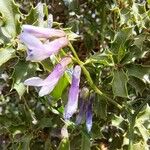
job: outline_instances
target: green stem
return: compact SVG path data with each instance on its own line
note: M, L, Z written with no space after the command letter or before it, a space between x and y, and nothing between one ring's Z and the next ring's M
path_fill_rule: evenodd
M129 116L131 117L130 120L129 133L129 143L128 150L133 150L133 143L134 129L135 123L135 119L134 115Z
M82 69L84 74L86 77L89 84L93 89L93 91L94 89L96 93L106 98L107 100L108 101L112 103L114 105L119 109L122 109L122 106L118 104L118 103L114 101L105 94L99 90L97 86L94 84L92 79L89 73L85 67L84 68L84 63L81 61L80 60L76 52L71 43L69 43L69 46L75 57L75 59L73 56L73 60L74 60L79 64Z

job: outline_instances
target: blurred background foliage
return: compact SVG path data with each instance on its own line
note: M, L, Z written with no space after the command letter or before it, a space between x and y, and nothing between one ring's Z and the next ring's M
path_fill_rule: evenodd
M0 94L0 149L4 150L8 149L19 150L53 150L57 149L62 150L79 150L77 149L87 150L91 149L96 150L148 150L150 147L150 84L150 0L79 0L45 0L41 1L29 0L0 0ZM107 93L110 98L122 106L121 110L107 101L105 97L96 94L93 106L93 125L91 133L87 133L84 122L79 126L75 125L75 115L68 129L69 135L69 139L62 139L61 130L64 125L63 116L64 106L67 100L68 86L69 83L64 76L50 95L40 98L37 93L38 89L31 87L27 90L22 82L29 77L36 75L40 76L47 75L53 67L53 63L49 59L38 63L26 62L25 59L26 54L24 45L21 44L18 37L21 31L22 24L31 24L40 26L62 28L69 30L70 36L75 36L71 31L80 36L77 40L73 42L75 50L89 72L96 86L103 92ZM96 92L88 85L88 81L82 75L80 88L87 86L91 92Z

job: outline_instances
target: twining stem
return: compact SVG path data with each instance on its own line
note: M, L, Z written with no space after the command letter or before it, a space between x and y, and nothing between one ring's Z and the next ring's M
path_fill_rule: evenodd
M108 101L112 103L114 105L120 109L122 109L122 106L118 104L118 103L114 101L105 94L106 93L101 92L101 90L94 84L92 79L89 73L85 67L84 68L84 63L80 60L76 52L71 43L69 43L69 46L71 50L75 57L75 59L73 56L73 60L77 62L80 66L82 68L83 72L86 77L89 84L93 89L93 91L94 89L96 93L106 98L107 100Z

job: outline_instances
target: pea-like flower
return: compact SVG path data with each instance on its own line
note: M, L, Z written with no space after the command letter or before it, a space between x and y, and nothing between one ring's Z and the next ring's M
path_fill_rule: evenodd
M94 94L91 94L89 98L88 97L88 101L82 97L80 97L80 102L81 100L79 108L79 112L76 119L76 124L80 124L82 120L84 117L85 115L86 125L87 131L90 132L92 127L92 106L93 100L95 96Z
M77 111L78 104L79 88L80 79L81 71L81 67L77 65L78 66L75 66L72 77L72 81L71 86L69 90L68 100L67 104L65 108L65 112L64 117L65 120L69 120L72 115Z
M46 79L42 79L38 77L33 77L26 80L25 80L24 84L30 86L34 86L41 87L40 91L39 92L39 96L41 97L50 93L51 93L54 88L58 82L59 80L62 76L67 68L67 65L71 62L71 58L70 57L66 57L62 59L59 64L58 63L50 74Z
M51 38L58 37L62 37L66 36L65 32L63 30L50 28L46 28L40 27L29 25L23 25L22 28L24 32L31 34L36 37L39 38Z
M69 41L65 35L65 32L61 30L55 29L51 29L47 28L37 27L29 25L24 25L23 27L23 31L20 36L20 40L26 45L28 49L27 52L27 56L26 60L35 61L33 62L40 61L41 61L49 57L53 54L57 54L61 48L62 48L68 45ZM39 38L46 38L47 41L45 43L41 42ZM47 40L49 38L53 38L51 37L55 38L53 37L57 38L51 41Z

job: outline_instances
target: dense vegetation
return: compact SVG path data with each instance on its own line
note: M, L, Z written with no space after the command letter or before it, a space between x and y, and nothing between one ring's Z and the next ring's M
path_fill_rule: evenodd
M81 0L31 1L17 0L0 0L0 149L5 150L57 150L76 150L80 149L85 150L149 150L150 146L150 0L89 0L85 1ZM62 49L58 53L40 61L26 60L28 48L21 39L20 36L23 30L25 24L40 27L58 29L65 32L66 36L70 42ZM26 86L24 81L35 76L45 79L61 62L62 58L70 56L72 61L68 66L66 72L63 74L52 92L44 96L39 96L39 87ZM65 107L70 96L69 91L73 84L73 71L76 65L81 67L81 74L79 86L80 90L78 102L78 108L68 120L64 119ZM72 110L71 106L67 107Z

